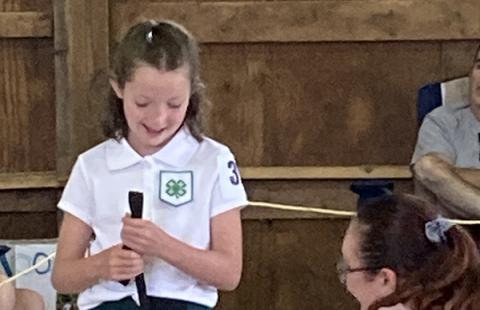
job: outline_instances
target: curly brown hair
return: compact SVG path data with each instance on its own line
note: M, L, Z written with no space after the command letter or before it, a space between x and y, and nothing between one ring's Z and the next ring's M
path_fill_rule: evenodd
M132 26L115 49L111 63L111 70L109 79L114 80L122 90L127 82L132 78L135 69L141 64L151 65L158 69L169 71L174 70L184 65L188 65L191 83L191 93L184 121L193 136L199 141L203 140L205 110L210 105L205 94L205 87L200 77L200 64L198 43L188 31L176 23L168 21L147 21ZM123 101L115 95L114 90L110 87L107 96L108 103L103 122L103 132L106 137L118 140L127 136L129 131L123 108Z

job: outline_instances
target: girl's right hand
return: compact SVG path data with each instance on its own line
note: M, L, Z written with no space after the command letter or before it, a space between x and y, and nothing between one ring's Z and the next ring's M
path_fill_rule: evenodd
M117 281L136 278L134 277L136 276L144 271L144 265L143 258L135 252L130 250L122 249L122 245L118 244L100 253L102 269L101 274L102 280L108 280Z

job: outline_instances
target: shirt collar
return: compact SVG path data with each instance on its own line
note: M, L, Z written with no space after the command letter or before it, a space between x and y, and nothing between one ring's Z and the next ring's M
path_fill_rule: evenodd
M199 143L190 133L187 127L183 126L175 135L164 147L154 154L145 156L145 158L151 157L156 160L175 167L181 167L188 163L188 162L196 151L199 145ZM112 139L107 142L106 149L106 153L107 165L110 170L116 170L123 169L141 162L144 158L133 149L125 138L121 138L120 142Z

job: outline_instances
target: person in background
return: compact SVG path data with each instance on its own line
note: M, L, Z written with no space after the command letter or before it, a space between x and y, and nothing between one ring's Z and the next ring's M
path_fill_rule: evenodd
M368 199L359 204L357 216L352 220L345 234L342 247L342 258L338 265L339 278L349 291L358 301L362 310L375 310L379 309L400 310L443 310L447 309L470 310L478 309L480 302L480 255L473 240L463 228L453 224L450 220L438 216L438 212L426 201L412 195L400 194Z
M480 219L480 44L475 53L469 76L469 103L462 108L452 108L447 105L442 105L431 112L425 117L418 134L418 139L411 162L413 172L415 180L415 193L429 200L437 205L444 216L468 219ZM480 231L476 234L475 239L480 239Z

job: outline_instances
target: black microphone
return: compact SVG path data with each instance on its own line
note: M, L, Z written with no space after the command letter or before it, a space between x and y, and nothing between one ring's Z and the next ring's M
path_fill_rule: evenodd
M138 219L142 218L143 208L143 193L134 191L129 191L128 195L129 205L131 213L131 217L134 218ZM118 281L125 286L129 284L130 280L126 279L127 280L124 280ZM131 250L129 247L124 245L121 249Z
M141 219L143 211L143 193L134 191L129 191L128 196L130 209L132 218ZM135 281L140 302L141 307L147 307L148 301L148 297L146 293L146 287L145 283L144 274L142 273L135 277ZM125 280L118 281L125 286L129 284L129 279ZM130 250L130 248L126 246L121 247L124 249Z

